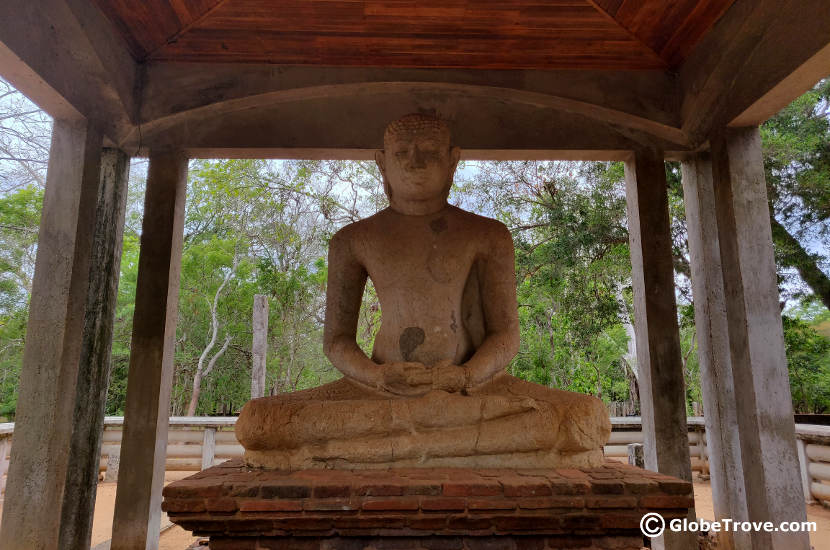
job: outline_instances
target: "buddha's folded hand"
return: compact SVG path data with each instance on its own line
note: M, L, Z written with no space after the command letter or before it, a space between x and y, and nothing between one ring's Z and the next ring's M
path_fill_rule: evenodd
M452 361L446 360L439 362L431 368L432 380L432 388L436 390L440 390L452 393L463 392L468 388L470 381L470 376L469 369L452 363Z
M394 362L381 365L382 378L380 389L399 396L414 397L424 395L433 389L433 376L429 367L419 362Z

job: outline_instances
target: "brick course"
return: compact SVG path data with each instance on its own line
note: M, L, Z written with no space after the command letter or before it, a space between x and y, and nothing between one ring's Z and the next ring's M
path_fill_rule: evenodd
M455 549L460 550L545 550L557 548L639 549L642 539L638 523L643 514L656 509L667 519L685 517L693 502L692 486L688 482L612 461L599 468L580 470L441 469L268 471L248 468L239 461L230 461L164 487L164 508L171 520L198 535L211 536L211 549L234 548L294 548L298 544L310 550L362 550L364 538L378 549L404 547L391 545L393 540L427 550Z

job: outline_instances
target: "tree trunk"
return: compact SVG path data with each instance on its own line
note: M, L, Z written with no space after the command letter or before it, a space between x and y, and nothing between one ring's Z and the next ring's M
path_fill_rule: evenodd
M210 352L216 343L219 327L219 323L217 311L219 298L223 290L229 281L233 276L238 263L238 258L234 257L233 265L225 277L216 292L211 307L211 338L198 360L196 372L194 378L193 388L187 416L194 416L198 402L200 391L201 380L210 372L215 365L217 361L226 350L232 338L230 334L226 335L225 341L221 349L212 357L205 368L204 362Z
M818 267L816 255L810 254L789 231L772 216L770 216L773 240L779 257L785 266L796 268L799 274L804 281L820 299L825 306L830 310L830 278Z
M191 399L187 411L187 416L194 416L198 402L200 394L200 389L202 377L202 373L198 371L194 377L193 384Z

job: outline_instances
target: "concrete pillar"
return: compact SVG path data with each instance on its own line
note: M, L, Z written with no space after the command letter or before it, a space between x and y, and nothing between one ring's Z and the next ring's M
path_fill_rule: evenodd
M266 378L267 340L269 306L267 296L259 294L254 296L253 313L252 369L251 394L252 399L265 396Z
M214 459L215 459L215 445L216 428L206 427L203 436L201 463L201 469L204 470L213 466Z
M67 470L84 318L99 180L102 135L86 123L57 119L54 123L29 315L22 370L20 375L18 404L0 532L0 546L3 550L58 548L60 513Z
M159 540L161 492L163 488L179 286L182 246L187 165L187 159L181 152L151 152L145 198L130 360L119 478L116 498L111 550L148 550L157 548Z
M682 178L691 264L691 274L703 401L706 413L704 417L710 450L710 475L715 519L731 518L736 521L748 521L740 441L736 428L738 424L736 394L729 349L729 338L712 173L711 158L707 153L690 156L682 164ZM719 534L720 542L727 548L751 549L751 534L742 532Z
M728 129L711 140L714 201L717 224L732 377L736 394L735 413L742 463L745 505L749 519L755 521L805 521L806 513L799 472L792 404L784 343L759 130L753 127ZM752 547L774 550L809 550L808 533L752 533Z
M123 151L105 148L102 154L95 221L95 228L87 293L79 370L76 384L73 426L69 454L70 467L67 472L61 515L60 549L87 549L90 544L100 458L103 424L110 371L110 357L118 287L129 168L129 157Z
M104 482L113 482L117 483L120 466L120 453L113 453L108 455L107 454L106 467L104 475Z
M683 375L676 307L665 167L662 152L654 150L637 150L625 164L626 192L635 312L635 327L645 459L645 468L691 481L691 473ZM664 547L673 550L692 550L698 546L695 537L688 533L668 533L653 541L654 548Z
M643 443L631 443L627 445L628 457L628 464L641 468L645 468L644 454Z
M799 466L805 503L812 504L816 502L812 495L812 477L809 472L809 459L806 452L806 445L805 441L801 439L797 439L796 443L799 462ZM0 473L2 473L2 464L0 461ZM2 449L2 443L0 443L0 452ZM1 452L0 457L2 457Z
M11 437L0 438L0 497L2 497L5 491L5 484L6 486L5 478L8 468L8 462L7 458L11 445Z

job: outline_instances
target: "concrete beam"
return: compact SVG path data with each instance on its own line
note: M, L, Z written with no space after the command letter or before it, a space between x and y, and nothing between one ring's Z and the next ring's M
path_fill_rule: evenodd
M144 207L129 370L128 374L124 429L121 450L121 460L113 524L111 550L147 550L157 548L158 544L168 425L180 278L187 168L187 158L179 152L152 152L150 157Z
M93 239L95 213L98 194L102 136L89 124L55 120L53 130L27 330L19 389L19 396L0 533L0 546L3 550L24 549L58 549L60 513L67 470L81 348Z
M332 67L301 67L243 64L156 63L147 65L142 96L141 123L147 124L190 111L208 108L214 111L228 105L234 110L304 97L310 93L315 97L322 97L326 94L343 95L337 88L345 86L386 84L399 87L408 83L446 85L469 89L473 94L477 88L484 88L483 92L501 95L512 93L537 95L537 101L570 111L602 118L612 122L677 134L680 123L678 87L673 77L664 73L641 71L576 71L419 69Z
M635 329L646 468L691 481L691 467L686 420L684 381L675 298L674 276L671 247L671 238L664 159L661 151L645 149L635 151L625 165L626 194L635 314ZM698 548L695 533L668 533L653 541L654 548L669 548L673 550L692 550ZM690 519L696 518L692 509Z
M263 149L250 144L250 132L244 132L245 142L226 134L223 142L206 147L191 135L203 122L237 117L241 113L261 112L265 114L281 105L291 113L302 112L307 125L323 134L315 139L309 128L299 130L306 135L307 149L325 150L332 141L330 134L342 126L351 129L379 108L388 108L405 103L409 109L435 110L450 120L457 114L443 104L446 96L461 98L478 112L485 108L494 116L503 116L503 124L512 119L505 106L526 107L580 117L586 125L599 124L621 133L633 132L632 142L651 140L669 149L686 149L686 138L679 129L678 98L674 79L661 73L600 71L497 71L306 67L277 67L268 65L194 64L161 63L149 65L145 74L141 114L141 142L152 144L158 135L181 128L188 128L178 143L194 156L204 155L203 150L223 152L236 148L235 156L244 155L243 149ZM316 112L315 102L343 105L327 120ZM565 144L561 150L613 149L599 145L585 147ZM377 147L356 145L334 147L371 151ZM526 125L529 121L519 110L511 117ZM137 131L125 147L137 146L139 137ZM524 148L550 150L550 144ZM498 115L491 106L496 101L502 106ZM494 143L480 149L495 150L500 146ZM349 121L349 111L362 111ZM470 125L459 115L458 125ZM263 147L278 150L279 146Z
M122 40L106 17L89 0L4 0L0 5L0 74L56 119L85 117L101 128L105 135L116 143L132 130L132 122L137 116L137 95L138 69Z
M681 66L678 77L682 98L680 110L683 131L694 146L703 144L715 130L727 125L743 126L758 125L792 101L829 73L830 19L826 0L736 0Z
M67 550L87 550L90 544L94 509L100 462L102 435L108 384L110 376L112 338L118 287L129 168L129 158L124 152L114 149L105 149L102 155L95 221L94 239L90 263L89 284L86 302L80 361L76 390L73 424L69 453L69 464L63 497L59 548Z
M381 147L383 130L390 121L410 112L432 111L448 121L456 142L462 149L498 152L567 150L584 151L619 151L648 146L674 150L686 150L685 144L597 116L575 111L555 98L536 93L482 86L431 83L381 82L298 89L195 109L141 126L141 143L149 147L175 147L184 149L191 157L206 156L205 151L227 156L252 156L245 151L254 151L261 156L273 156L269 151L300 150L354 150L368 152ZM139 145L137 135L123 146L130 150Z
M760 133L757 127L726 130L712 140L713 201L716 215L729 353L734 391L741 395L734 403L744 488L733 491L734 498L746 497L746 504L738 503L738 512L744 505L750 521L806 521L806 514L799 473L792 405L784 343L761 147ZM806 550L810 548L808 533L751 532L751 547L775 550ZM735 472L727 472L734 483L740 479Z

